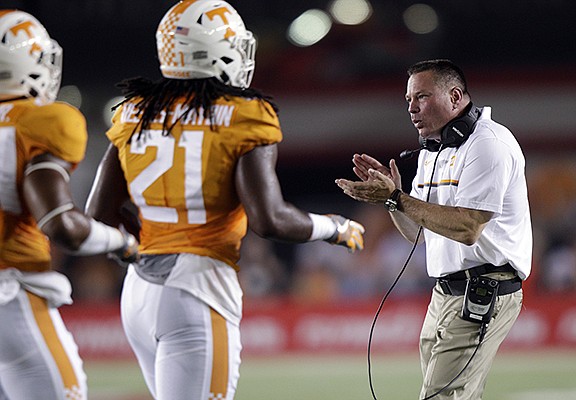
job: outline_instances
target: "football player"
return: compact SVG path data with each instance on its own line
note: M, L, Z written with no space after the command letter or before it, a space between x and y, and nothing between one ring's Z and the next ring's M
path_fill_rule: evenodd
M248 226L261 237L293 242L322 240L347 247L350 251L362 250L364 228L358 223L338 215L319 215L306 212L284 201L276 173L277 145L282 138L276 107L270 98L249 87L254 70L255 39L235 9L223 0L187 0L174 5L161 20L156 35L162 78L158 81L136 78L122 82L126 98L115 111L112 128L106 133L111 143L102 161L87 204L88 214L109 224L117 224L124 220L119 210L129 197L137 207L140 220L140 262L131 266L125 279L121 301L122 321L129 341L137 357L149 389L155 399L168 400L192 399L205 400L234 398L239 374L241 344L239 327L242 311L242 293L237 276L240 245Z
M71 172L84 157L87 139L85 118L75 107L54 100L60 87L62 49L49 35L41 23L30 14L17 10L0 10L0 277L0 394L0 399L20 400L41 399L45 400L86 399L86 379L74 340L63 324L58 309L59 305L71 303L71 284L64 275L51 269L50 242L75 255L110 253L127 261L136 258L137 244L133 236L87 217L73 203L69 182Z

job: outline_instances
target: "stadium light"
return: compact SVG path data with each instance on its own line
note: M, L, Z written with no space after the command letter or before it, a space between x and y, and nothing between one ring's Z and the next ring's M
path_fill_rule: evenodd
M438 26L439 22L438 15L434 9L430 6L425 4L414 4L406 9L403 14L403 19L405 24L409 30L417 34L428 34L435 30Z
M331 29L332 23L330 16L324 11L317 9L311 9L306 11L293 21L288 28L287 37L289 41L298 46L303 47L310 46L316 43L326 36Z
M372 14L372 7L369 1L365 0L333 0L329 7L329 11L334 21L341 24L348 25L359 25L369 19Z

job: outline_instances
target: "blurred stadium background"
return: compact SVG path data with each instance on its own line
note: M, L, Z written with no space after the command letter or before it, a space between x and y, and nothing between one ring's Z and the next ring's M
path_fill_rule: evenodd
M253 86L273 95L278 103L285 137L280 147L278 170L287 200L318 213L339 212L356 218L367 226L366 250L357 256L319 243L296 246L266 242L250 234L244 243L240 274L246 297L244 330L245 360L238 395L239 400L310 398L321 399L370 398L365 365L366 342L372 317L381 298L403 264L411 246L397 237L383 209L360 205L343 196L333 182L337 177L353 177L350 160L354 152L366 152L384 161L396 157L404 149L417 147L417 138L408 118L404 97L407 65L426 58L450 58L464 68L475 104L493 106L493 118L507 125L516 135L525 152L535 240L533 274L526 286L526 307L495 366L485 399L576 399L575 369L576 363L576 163L576 2L569 0L425 0L294 0L290 1L230 0L259 41ZM156 0L21 0L2 0L2 8L18 8L35 15L64 49L64 75L60 99L78 106L87 117L90 139L87 156L72 179L76 202L84 204L99 160L107 144L104 134L110 119L110 106L119 100L115 83L132 76L159 77L154 36L157 24L173 2ZM71 277L76 304L62 310L79 343L89 373L93 399L149 400L118 321L118 297L124 272L104 257L76 259L56 252L55 267ZM415 399L420 379L415 351L419 328L432 282L425 276L422 249L418 249L380 317L375 334L375 385L380 398ZM415 168L415 159L399 163L407 188Z

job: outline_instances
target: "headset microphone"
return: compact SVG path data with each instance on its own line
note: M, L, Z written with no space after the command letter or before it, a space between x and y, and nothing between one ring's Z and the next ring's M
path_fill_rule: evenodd
M420 136L418 138L420 146L419 148L411 150L408 149L401 152L399 156L402 160L407 160L411 158L420 151L425 149L430 151L435 152L439 151L441 144L440 142L433 140L426 139Z
M425 148L423 147L419 147L421 148L411 150L407 150L409 149L402 151L399 155L400 159L405 160L411 159L414 155L423 149Z

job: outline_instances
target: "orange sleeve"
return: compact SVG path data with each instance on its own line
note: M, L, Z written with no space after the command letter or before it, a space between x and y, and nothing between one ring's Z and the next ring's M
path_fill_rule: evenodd
M86 148L88 137L85 118L79 110L65 103L58 102L31 109L22 116L19 121L19 125L26 137L32 141L32 154L48 152L58 157L75 165L82 161L85 155Z
M252 99L239 106L235 120L236 127L235 132L240 134L242 138L239 143L241 156L257 146L267 145L282 142L282 133L279 120L276 113L268 102Z

